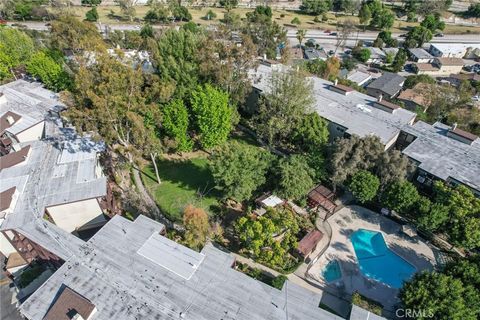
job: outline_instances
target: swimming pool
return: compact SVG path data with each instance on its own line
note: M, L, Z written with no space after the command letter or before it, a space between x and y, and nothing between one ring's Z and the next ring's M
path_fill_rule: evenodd
M322 275L327 282L331 282L340 279L342 274L341 273L340 267L338 261L334 260L331 260L325 267L322 271Z
M350 239L354 248L357 258L360 270L365 276L384 283L389 286L395 288L401 288L404 281L409 280L416 271L415 267L389 249L381 233L364 229L359 229L351 235Z

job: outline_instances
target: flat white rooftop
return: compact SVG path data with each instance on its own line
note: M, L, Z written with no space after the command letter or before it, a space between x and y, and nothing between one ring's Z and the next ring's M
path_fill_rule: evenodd
M137 253L164 268L170 272L172 272L185 279L189 280L203 261L205 257L205 255L192 250L173 241L163 236L162 236L157 232L152 234L140 248Z

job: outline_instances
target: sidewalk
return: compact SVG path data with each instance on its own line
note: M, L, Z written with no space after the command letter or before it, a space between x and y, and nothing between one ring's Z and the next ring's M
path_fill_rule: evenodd
M253 268L259 269L272 276L275 277L280 276L278 275L282 274L268 267L256 262L251 259L247 258L236 253L231 252L231 254L235 257L236 261L240 262L249 266Z

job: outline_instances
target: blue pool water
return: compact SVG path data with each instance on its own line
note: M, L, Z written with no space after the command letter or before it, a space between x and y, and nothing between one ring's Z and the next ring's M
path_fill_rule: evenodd
M325 267L322 271L322 274L324 278L327 282L331 282L340 279L342 274L341 273L340 267L338 261L334 260L331 260Z
M409 280L416 270L415 267L389 249L381 233L364 229L360 229L351 235L351 239L361 272L366 276L375 280L382 282L391 287L396 288L400 288L405 280Z

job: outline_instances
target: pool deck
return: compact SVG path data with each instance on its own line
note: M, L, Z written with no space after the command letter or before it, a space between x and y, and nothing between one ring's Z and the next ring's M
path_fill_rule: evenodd
M391 250L414 266L418 270L432 270L435 264L436 249L422 240L417 236L412 238L402 233L400 225L389 219L362 207L356 206L349 206L342 209L327 220L332 230L332 236L329 248L324 253L310 268L308 276L326 290L338 296L349 297L355 290L367 297L382 303L386 311L392 311L399 301L397 295L399 290L366 277L360 272L353 246L350 240L350 235L358 229L364 229L382 232L385 240ZM342 278L329 284L322 278L321 271L330 260L338 260L342 273Z

